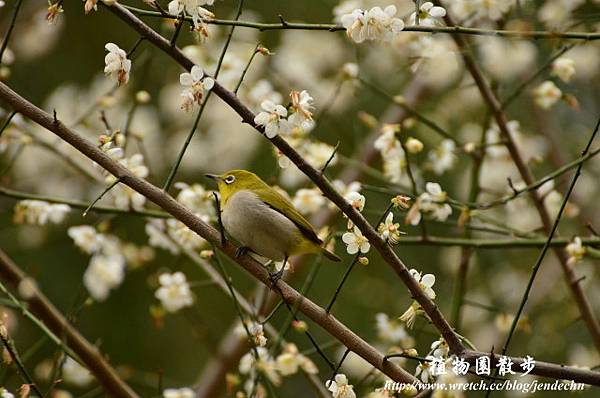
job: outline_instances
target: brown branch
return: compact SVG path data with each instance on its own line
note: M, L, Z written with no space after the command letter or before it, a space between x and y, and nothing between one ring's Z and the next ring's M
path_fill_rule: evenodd
M211 398L217 395L224 384L225 375L232 367L236 366L240 359L247 351L249 347L243 339L234 338L236 323L229 328L217 351L216 357L205 364L203 371L196 383L197 398ZM376 126L370 132L362 144L358 146L360 150L356 157L361 163L366 165L374 163L379 153L374 146L374 142L380 135L380 126ZM416 104L426 93L424 86L418 82L414 81L406 88L404 96L407 103ZM338 214L336 210L329 208L324 208L312 217L310 221L317 229L329 224L334 217ZM381 119L390 123L397 123L409 115L402 108L391 106L384 113ZM364 169L356 167L347 167L339 174L339 179L347 184L360 179L363 174ZM270 313L280 301L278 294L270 293L261 309L261 315L265 316ZM305 258L297 258L292 260L292 268L301 267ZM297 274L288 273L284 276L285 280Z
M507 119L500 102L485 78L470 51L469 44L465 38L459 35L452 35L466 66L474 80L484 100L487 104L498 127L502 137L506 142L506 146L525 184L530 185L535 181L512 136L507 124ZM590 332L593 341L597 349L600 350L600 326L589 301L585 294L573 269L568 263L568 256L564 248L553 248L563 270L565 278L581 314L581 316ZM549 234L552 228L552 221L543 201L537 190L531 190L529 194L539 214L545 233ZM447 25L452 25L454 20L448 15L444 18Z
M269 140L274 145L294 163L339 209L351 219L382 257L392 268L408 288L412 296L420 305L447 342L453 354L460 354L465 348L434 302L426 296L416 280L409 274L408 269L387 243L380 236L377 232L359 212L337 192L331 183L317 170L305 161L303 157L280 136L276 136ZM118 3L108 7L112 12L159 48L168 54L186 69L190 70L194 63L189 59L176 47L170 45L169 41L153 30L128 10ZM236 95L229 91L216 81L212 91L241 116L243 122L249 124L262 134L264 129L254 123L254 114ZM155 199L149 196L150 201Z
M534 375L556 379L571 380L596 386L600 386L600 372L593 371L574 367L570 367L560 364L549 363L536 360L534 369L529 373ZM474 365L477 357L490 357L490 363L492 369L497 365L499 356L477 351L468 350L462 354L463 358ZM509 357L514 364L512 370L522 373L523 369L519 366L523 363L524 358L514 357Z
M42 320L53 333L65 337L65 342L79 357L110 395L119 398L137 398L138 396L119 376L98 350L77 331L39 289L32 287L32 293L30 298L26 300L32 313ZM29 277L0 249L0 278L16 288L21 282Z
M219 249L262 283L267 286L271 285L268 271L260 264L247 255L240 257L236 256L237 248L228 242L221 243L219 232L201 220L174 199L159 188L137 177L121 164L115 161L90 142L69 129L61 122L23 98L3 83L0 83L0 97L7 101L12 108L54 133L73 146L83 154L115 176L124 184L143 195L179 220L189 228ZM415 380L411 374L394 364L384 360L384 356L343 324L310 300L304 297L286 283L280 280L277 285L277 289L282 298L290 304L297 306L299 310L341 342L348 348L395 381L404 382L411 382ZM88 358L92 362L89 366L99 367L93 360L98 358ZM119 395L133 397L136 395Z

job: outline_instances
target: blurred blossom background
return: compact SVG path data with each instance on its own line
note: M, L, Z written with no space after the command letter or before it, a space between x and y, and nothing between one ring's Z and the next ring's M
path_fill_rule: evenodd
M346 31L266 30L237 27L216 80L233 91L247 69L237 95L256 113L263 112L265 99L288 108L291 91L307 92L313 119L289 132L280 132L314 167L321 168L340 144L325 173L333 181L353 171L353 180L333 183L375 226L395 195L412 196L408 206L392 206L393 219L380 228L404 262L422 276L435 275L435 301L445 315L481 351L499 350L505 340L542 246L485 248L470 251L460 247L402 243L426 234L434 237L505 240L544 239L539 216L527 194L490 209L466 212L462 203L491 201L512 194L507 178L518 189L525 187L489 112L450 35L402 31L359 43ZM194 387L218 355L220 341L240 321L231 299L189 258L190 251L216 266L208 244L176 220L91 211L84 217L80 208L16 197L7 191L92 203L115 180L55 135L16 114L0 137L0 245L90 341L96 344L140 396L169 396L162 390ZM134 32L100 3L86 15L83 2L66 2L53 18L46 2L24 0L0 64L0 80L96 144L139 176L162 188L201 108L192 96L185 110L181 66ZM537 181L580 155L598 119L599 100L600 41L469 36L471 51L500 100L512 98L506 109L511 134ZM323 236L332 235L332 249L344 259L340 265L305 255L292 270L290 283L299 290L313 267L320 267L307 297L325 307L354 256L344 234L354 233L348 222L303 174L221 100L203 93L206 105L169 192L200 217L216 225L211 183L202 176L237 168L251 170L289 196L298 210L314 222L328 212L332 221L318 227ZM383 353L415 348L420 356L427 356L440 335L424 316L417 316L411 328L399 319L413 302L404 286L372 248L352 271L333 308L334 315ZM571 295L555 254L547 253L509 349L510 355L588 368L599 367L600 358ZM446 0L441 6L459 25L488 29L598 32L600 1L594 0ZM599 228L600 158L589 159L561 220L560 235L570 241L569 259L596 314L600 314L598 250L575 237L594 239ZM5 324L34 379L47 388L59 367L63 378L50 396L103 396L96 379L72 359L61 360L55 345L0 294ZM240 20L260 22L295 22L340 24L355 10L395 5L395 17L410 27L413 1L376 1L366 0L281 2L246 0ZM323 387L332 373L301 331L303 325L294 325L284 337L290 346L273 348L273 337L266 335L265 366L272 366L270 378L279 396L316 396L302 372L316 374ZM176 41L184 53L213 77L231 27L208 24L204 33L191 32L186 22ZM352 353L340 368L359 397L374 397L385 379ZM247 358L235 361L221 378L224 397L248 396L256 370ZM130 189L118 184L96 205L127 210L158 209ZM235 287L252 303L259 303L265 291L237 265L221 256ZM572 175L567 173L538 188L551 217L556 217ZM335 363L341 358L343 347L308 319L307 328ZM218 0L202 5L219 19L235 19L238 3L232 0ZM9 364L0 366L0 384L15 394L22 382ZM176 30L172 19L141 17L157 31L170 39ZM7 31L17 1L0 1L0 34ZM459 316L455 307L461 270L466 255L469 265ZM107 53L114 54L123 82L105 70ZM284 326L289 313L282 307L270 321L277 330ZM428 26L443 26L443 18L424 12L419 19ZM413 373L417 372L418 361L403 359L397 362ZM4 124L12 110L0 101L0 123ZM145 2L130 0L122 4L152 11ZM250 329L260 346L261 331L251 323ZM517 392L496 392L493 396L519 396ZM597 396L592 387L578 396ZM291 370L285 366L290 356L296 361ZM565 393L537 393L542 396L561 396ZM480 160L480 172L473 177L473 169ZM259 44L262 50L247 64ZM408 117L397 118L408 105ZM247 338L238 326L238 340ZM165 11L173 6L160 0ZM483 396L456 392L455 396Z

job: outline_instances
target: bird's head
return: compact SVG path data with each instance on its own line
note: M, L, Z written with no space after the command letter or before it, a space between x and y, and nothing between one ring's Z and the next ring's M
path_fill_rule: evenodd
M254 173L244 170L231 170L220 175L210 174L206 174L205 177L216 180L221 197L221 201L224 203L235 193L242 190L247 190L256 191L264 188L265 183L256 175Z

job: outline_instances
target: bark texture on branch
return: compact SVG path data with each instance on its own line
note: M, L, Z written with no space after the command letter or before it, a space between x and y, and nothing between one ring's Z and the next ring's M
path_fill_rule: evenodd
M137 394L123 381L99 351L76 330L37 287L32 286L31 298L26 300L29 306L29 310L37 317L57 336L64 336L66 344L75 352L103 387L107 393L117 398L138 398ZM0 278L15 288L24 280L29 277L13 262L5 252L0 249Z

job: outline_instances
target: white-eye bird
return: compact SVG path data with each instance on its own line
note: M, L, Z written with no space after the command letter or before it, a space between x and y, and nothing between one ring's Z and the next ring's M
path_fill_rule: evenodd
M221 218L223 227L228 234L242 245L242 251L249 250L261 256L274 261L285 261L291 256L310 253L321 253L332 261L341 261L340 257L322 247L323 243L309 222L296 210L291 202L253 173L245 170L232 170L220 175L205 175L217 182L220 195ZM283 272L283 266L281 270L276 276L277 280Z

